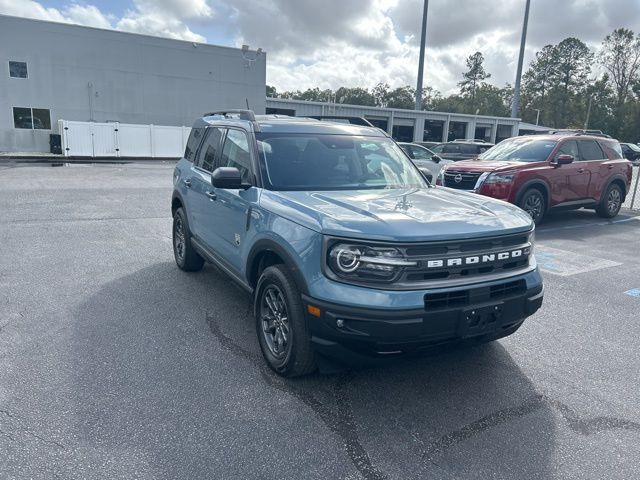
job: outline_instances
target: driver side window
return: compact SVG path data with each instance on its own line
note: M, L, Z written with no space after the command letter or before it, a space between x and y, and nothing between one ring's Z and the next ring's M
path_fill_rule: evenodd
M569 155L573 156L575 161L579 161L580 159L579 151L578 149L577 142L573 140L567 141L562 144L555 155L554 160L556 160L561 155Z

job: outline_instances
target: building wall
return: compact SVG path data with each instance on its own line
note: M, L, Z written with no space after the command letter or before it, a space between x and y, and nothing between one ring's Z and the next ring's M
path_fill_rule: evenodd
M255 113L263 113L265 108L266 55L259 56L255 62L247 61L240 49L223 47L71 25L26 19L0 15L0 151L49 151L49 133L57 133L57 120L106 121L177 126L190 126L197 117L208 111L223 108L246 108L247 101ZM51 130L30 130L14 128L12 107L48 108L51 112ZM28 79L9 78L9 60L28 62ZM251 51L245 55L250 59L255 58L255 52Z
M439 137L432 140L442 142L459 138L471 139L475 137L476 132L484 133L487 140L494 143L508 137L518 135L519 119L512 118L427 111L420 111L360 106L275 98L267 98L266 104L267 112L277 112L299 116L324 115L339 115L365 117L376 125L386 127L386 131L397 139L403 141L427 141L425 127L429 128L429 120L439 133ZM398 135L407 135L411 138L398 138Z

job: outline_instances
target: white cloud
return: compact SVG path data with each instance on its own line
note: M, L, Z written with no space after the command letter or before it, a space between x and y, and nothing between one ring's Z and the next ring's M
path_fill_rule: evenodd
M281 90L305 89L309 87L334 88L341 86L372 86L381 81L394 86L415 85L423 0L233 0L131 0L131 9L118 19L94 6L71 0L60 10L42 6L49 0L0 0L0 13L109 28L199 42L207 41L201 32L207 32L209 38L227 45L260 47L267 51L267 81ZM465 58L479 49L484 55L492 83L500 86L514 81L524 6L524 1L506 0L457 0L430 2L425 65L425 85L434 87L445 93L454 92L465 68ZM637 28L640 23L640 0L538 0L532 2L525 66L532 59L536 50L549 43L556 43L569 36L576 36L596 49L604 36L617 27Z
M100 28L106 28L104 29L112 28L111 22L109 20L98 8L92 5L85 5L73 4L64 11L66 18L72 23Z
M55 8L46 8L36 1L30 0L0 0L0 13L16 16L51 21L64 22L65 20L64 16Z

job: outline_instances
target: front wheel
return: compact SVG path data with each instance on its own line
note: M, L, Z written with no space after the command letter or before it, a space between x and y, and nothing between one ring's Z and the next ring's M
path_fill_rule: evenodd
M615 184L611 184L607 189L601 200L600 205L596 208L596 212L600 217L607 218L612 218L618 215L622 205L623 199L623 192L619 185Z
M540 223L545 214L546 208L546 203L545 198L541 191L537 189L530 189L523 195L518 205L521 208L528 213L536 224Z
M305 375L311 373L316 369L316 365L312 348L310 334L305 316L300 293L294 280L284 265L274 265L265 269L260 278L256 290L254 302L254 309L257 335L264 358L272 369L282 376L291 377Z
M191 242L191 237L185 213L182 208L178 208L174 213L173 222L173 244L174 256L177 266L184 271L197 271L201 270L204 264L204 260L195 250Z

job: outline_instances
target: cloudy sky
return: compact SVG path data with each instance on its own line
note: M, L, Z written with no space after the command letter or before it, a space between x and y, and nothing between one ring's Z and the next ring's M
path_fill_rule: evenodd
M128 31L228 46L239 46L245 43L267 51L267 82L281 90L305 89L309 87L336 88L343 85L372 87L381 80L393 86L414 85L417 68L422 0L45 0L0 0L0 13ZM455 90L467 56L478 50L483 52L493 83L501 85L514 80L525 0L430 0L428 24L425 84L447 93ZM640 0L532 0L526 59L527 64L540 47L574 35L596 49L605 35L620 26L640 31Z

